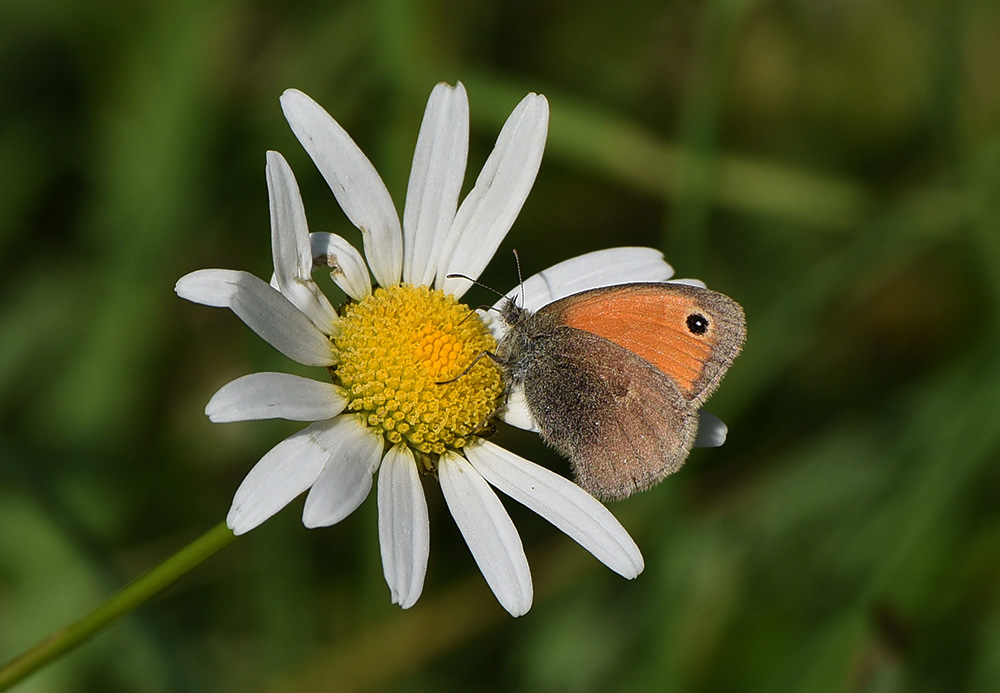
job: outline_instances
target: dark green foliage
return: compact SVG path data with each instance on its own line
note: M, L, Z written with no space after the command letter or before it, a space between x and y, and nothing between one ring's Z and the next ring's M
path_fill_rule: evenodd
M300 87L324 105L367 152L401 206L422 106L436 80L464 80L474 123L470 170L478 171L505 116L528 90L547 94L552 110L549 143L535 190L483 281L504 290L517 281L510 249L518 249L525 275L578 253L616 245L658 245L681 276L696 276L743 303L749 320L746 349L709 405L731 428L723 449L695 451L682 471L653 490L612 507L642 547L648 567L635 582L624 582L531 513L508 503L524 539L537 586L534 609L512 621L491 596L431 482L432 551L425 595L408 613L390 605L379 562L374 497L338 527L307 532L298 519L301 501L242 539L159 598L23 685L25 691L465 690L596 691L1000 691L1000 11L993 0L890 2L478 2L122 3L4 0L0 10L0 661L74 618L222 518L240 480L265 451L298 426L281 422L211 425L201 411L211 393L233 377L260 370L300 371L227 313L180 301L173 281L193 269L222 266L271 275L264 151L282 150L298 175L312 228L352 235L334 199L283 121L276 98L286 87ZM503 429L496 439L529 458L566 470L534 437Z

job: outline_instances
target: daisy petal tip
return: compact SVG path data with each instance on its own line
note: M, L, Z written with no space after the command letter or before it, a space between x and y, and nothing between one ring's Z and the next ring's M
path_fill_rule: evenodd
M231 303L240 291L240 285L248 277L247 273L233 270L211 269L202 269L189 273L178 280L175 285L175 291L179 297L192 302L212 307L231 307Z
M317 502L314 497L311 503L309 495L307 497L302 514L302 525L308 529L315 529L332 526L338 523L353 512L353 508L329 507L329 504ZM364 493L361 501L368 493Z
M604 559L600 559L606 566L625 579L632 580L636 579L643 571L645 566L643 557L637 545L627 535L620 538L620 552L614 561L610 561Z
M287 121L295 128L296 124L302 126L308 123L315 124L315 118L324 121L333 119L321 105L308 95L297 89L292 88L284 91L279 99L279 103ZM299 131L295 135L302 142Z
M503 604L503 606L514 618L518 618L527 614L530 610L533 604L533 596L530 592L526 597L520 599L515 602L507 604Z
M283 106L297 100L305 100L312 101L312 99L299 89L295 88L288 88L283 91L279 98L279 102Z
M233 507L227 516L226 521L227 527L232 531L235 536L240 536L247 533L260 524L247 521L246 517L239 507Z
M316 529L328 526L333 523L325 522L314 512L309 512L309 507L303 510L302 521L303 526L308 529Z
M717 447L721 447L726 441L728 433L728 427L722 420L715 416L704 410L699 410L699 426L694 444L694 447L710 448Z
M644 571L644 560L637 548L635 554L633 557L633 563L630 570L622 571L620 574L625 578L629 580L634 580Z
M455 92L460 90L464 91L464 87L460 81L455 83L454 85L446 81L441 81L436 84L432 91L431 98L439 98L442 94Z
M487 578L494 595L503 608L515 618L528 614L533 604L533 581L526 567L524 575L515 575L499 576L495 574L491 578Z
M416 605L421 595L422 589L415 592L417 593L406 595L397 595L393 597L393 603L398 605L402 609L407 610Z
M204 270L198 270L184 275L175 282L174 291L180 297L190 301L196 287L200 282L199 274Z
M273 511L235 500L226 518L226 524L235 536L241 536L257 528L275 514L277 510Z
M525 98L526 106L531 109L531 115L538 120L537 125L542 126L547 126L549 117L549 104L547 99L544 95L535 93L529 93Z

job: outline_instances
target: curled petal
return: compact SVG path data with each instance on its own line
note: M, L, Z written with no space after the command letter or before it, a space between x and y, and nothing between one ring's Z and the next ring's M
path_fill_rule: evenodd
M499 416L505 423L519 428L537 433L539 429L538 425L531 413L527 403L523 384L516 384L509 389L506 403Z
M417 141L407 192L403 221L404 248L403 281L416 285L429 285L433 283L438 267L437 261L455 216L466 165L469 142L469 106L464 86L460 82L454 87L441 83L435 87L429 99Z
M372 293L372 287L367 265L359 252L346 239L331 233L317 232L310 235L312 255L315 263L321 263L329 268L331 279L352 299L359 301Z
M467 279L446 276L450 273L461 273L476 280L489 262L518 215L534 182L541 160L547 135L549 109L545 96L530 93L516 107L502 129L494 149L488 158L472 190L459 208L441 255L436 286L460 298L471 285Z
M400 280L402 264L402 236L398 216L387 189L372 164L343 128L320 106L299 90L289 89L283 93L280 100L283 111L291 128L318 168L347 216L362 233L366 258L379 285L386 286L397 284Z
M372 476L382 456L382 438L360 422L356 416L339 416L318 441L328 454L326 464L307 496L303 512L303 524L310 528L334 525L349 515L368 497L372 484Z
M331 383L320 382L294 375L282 373L267 372L247 375L230 382L217 391L206 406L206 414L215 423L278 418L297 421L319 421L332 418L342 412L348 401L343 389Z
M465 448L469 462L489 483L510 497L528 507L549 521L590 552L603 563L624 577L632 580L642 571L644 564L640 551L627 532L607 508L571 481L487 441L483 441Z
M693 278L679 278L675 279L671 279L670 283L682 284L696 287L701 288L707 288L705 282L701 280Z
M426 501L413 454L405 445L396 445L387 452L380 466L377 491L379 536L384 575L390 589L393 602L406 609L414 605L422 592L429 554L429 521Z
M300 363L312 366L329 366L335 363L328 338L299 310L281 294L262 280L246 272L231 270L206 269L190 273L179 279L174 289L178 295L190 301L215 307L228 307L257 334L283 354Z
M274 283L281 293L311 320L324 333L329 334L337 317L333 308L326 297L312 279L313 262L305 213L298 187L293 174L285 159L278 152L270 151L267 155L266 170L270 203L272 252L274 261Z

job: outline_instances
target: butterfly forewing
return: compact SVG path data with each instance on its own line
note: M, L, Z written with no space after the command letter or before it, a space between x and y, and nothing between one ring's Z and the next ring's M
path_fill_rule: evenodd
M739 305L724 295L702 288L679 284L659 283L622 285L593 290L571 296L546 306L557 322L606 339L641 357L667 376L685 398L697 404L709 396L741 348L745 335L745 318Z

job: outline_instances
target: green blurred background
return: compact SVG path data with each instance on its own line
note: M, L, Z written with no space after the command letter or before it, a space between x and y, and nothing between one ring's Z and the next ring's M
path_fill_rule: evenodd
M433 547L424 596L408 613L390 604L379 561L374 497L338 527L308 532L300 524L301 501L225 550L163 595L18 688L24 691L608 690L725 691L1000 691L1000 5L995 0L630 2L427 1L90 3L68 0L3 0L0 14L0 660L76 617L224 517L237 485L260 455L299 425L282 422L211 425L201 411L210 394L230 379L257 370L297 370L229 313L186 303L172 293L176 278L202 267L238 268L270 276L264 151L282 150L299 176L312 229L347 233L350 226L283 120L276 98L294 86L315 97L354 135L401 204L424 101L435 82L463 80L470 94L473 134L470 169L478 172L506 115L528 90L547 94L552 112L548 147L534 192L483 281L505 290L517 281L510 249L518 249L526 275L584 251L627 243L660 246L681 276L697 276L743 303L750 341L708 408L731 426L724 448L695 451L682 471L655 489L612 507L645 552L646 572L626 583L530 511L507 503L524 540L536 583L535 607L525 618L510 619L486 588L433 483L428 485ZM559 471L567 468L530 435L503 429L498 441Z

